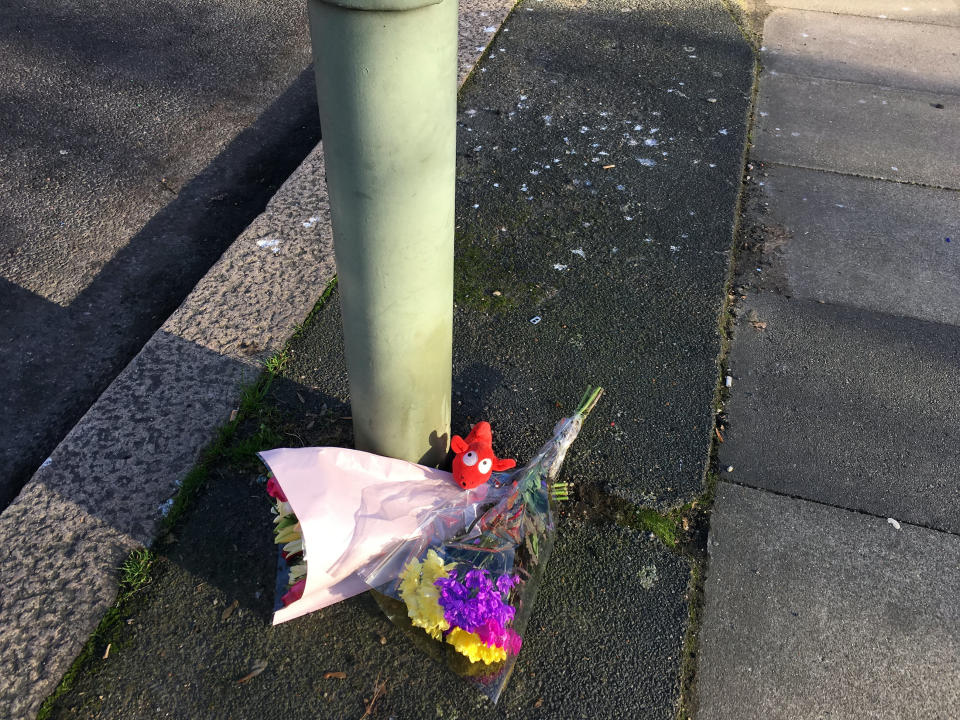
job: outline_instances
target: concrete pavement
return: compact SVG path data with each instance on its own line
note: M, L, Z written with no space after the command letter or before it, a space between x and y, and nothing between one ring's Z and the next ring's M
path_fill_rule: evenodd
M6 718L32 718L116 599L117 570L132 547L151 544L171 498L206 446L238 405L242 384L259 376L265 359L280 350L308 314L334 275L328 207L325 196L323 152L319 144L271 199L267 209L248 226L64 438L0 516L0 705ZM510 5L492 0L484 3L461 3L459 77L461 82L476 62ZM255 136L246 136L258 152L271 153L269 142L260 147ZM207 169L216 177L217 162Z
M960 34L955 3L897 3L896 16L888 2L829 3L795 0L766 17L750 193L737 279L741 300L729 363L733 383L724 419L725 439L719 454L723 474L712 519L698 688L699 718L952 718L960 716L960 620L955 599L960 578L960 524L956 379L960 364L958 257L960 96Z
M609 393L570 453L565 476L575 481L581 502L568 507L512 683L495 709L413 647L366 597L349 601L283 626L267 628L274 574L266 505L253 468L220 468L169 543L159 543L156 580L130 606L105 663L99 643L53 711L53 717L360 717L376 677L389 681L377 717L625 717L674 718L679 703L685 631L690 608L692 556L665 548L638 520L637 504L665 509L700 497L705 488L721 340L718 332L739 193L754 56L722 3L710 0L665 4L607 0L586 3L526 0L515 9L461 95L458 154L458 226L454 425L459 431L481 416L492 420L502 452L522 457L537 446L587 383L603 383ZM336 293L289 346L289 360L272 397L290 420L283 428L291 444L349 442L349 434L326 433L324 427L349 428ZM314 208L286 207L287 221L308 222ZM279 283L272 283L257 296L278 305ZM269 348L276 348L277 325L271 317L256 340L271 330ZM236 681L265 660L268 666L247 684Z

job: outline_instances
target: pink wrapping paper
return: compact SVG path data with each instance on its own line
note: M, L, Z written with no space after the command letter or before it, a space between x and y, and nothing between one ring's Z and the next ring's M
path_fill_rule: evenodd
M448 472L350 449L323 447L319 448L281 448L263 452L259 455L273 473L300 523L308 569L303 597L273 614L275 625L330 605L370 589L356 573L400 542L415 536L424 520L439 506L471 506L486 494L486 485L468 492L457 486Z

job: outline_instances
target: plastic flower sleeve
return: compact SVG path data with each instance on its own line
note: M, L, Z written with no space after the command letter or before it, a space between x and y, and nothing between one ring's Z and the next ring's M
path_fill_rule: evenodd
M443 534L434 530L409 537L359 574L381 594L380 603L392 622L407 630L413 641L477 687L495 703L499 698L514 667L544 568L554 545L555 531L551 500L555 480L566 453L601 394L601 389L588 392L575 414L557 424L554 435L524 467L492 475L481 513L460 533L442 541L430 540Z
M370 589L358 572L402 541L418 540L426 527L435 529L429 538L438 543L461 531L477 517L476 504L489 493L486 486L466 492L454 484L450 473L411 463L348 449L327 447L323 448L281 448L259 454L272 473L267 489L276 502L275 534L289 557L291 580L281 608L274 613L274 624L290 620Z

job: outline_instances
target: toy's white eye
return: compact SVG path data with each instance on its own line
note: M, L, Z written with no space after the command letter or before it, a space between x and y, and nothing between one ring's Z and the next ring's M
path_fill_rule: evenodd
M486 474L490 472L492 467L492 460L488 458L479 462L478 469L481 474Z
M462 459L463 464L467 466L472 466L476 464L478 460L478 456L476 452L471 450L464 455Z

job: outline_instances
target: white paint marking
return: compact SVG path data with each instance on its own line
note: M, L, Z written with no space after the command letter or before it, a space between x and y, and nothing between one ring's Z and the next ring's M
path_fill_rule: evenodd
M262 239L255 242L260 248L267 249L271 249L274 254L279 253L279 246L280 242L279 239L273 238L266 239Z

